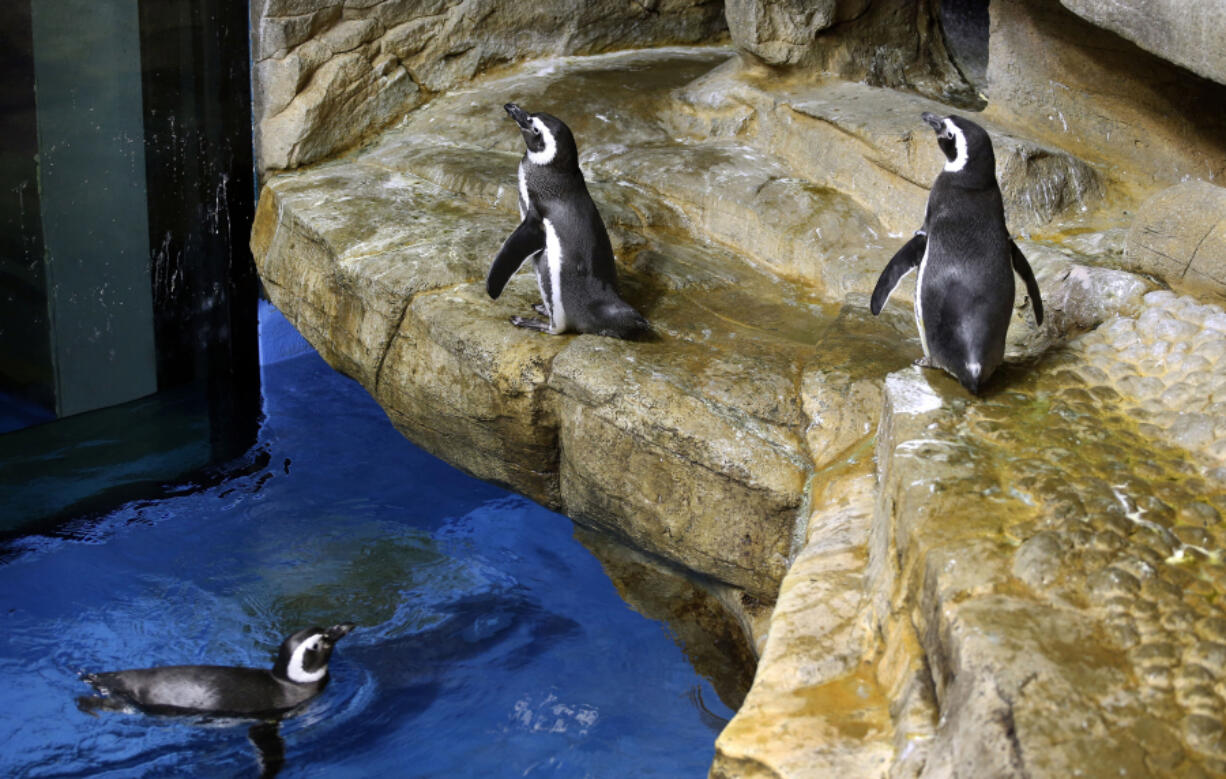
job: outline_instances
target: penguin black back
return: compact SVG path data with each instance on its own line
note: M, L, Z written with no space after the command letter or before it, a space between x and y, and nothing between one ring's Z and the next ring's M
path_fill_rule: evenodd
M131 706L153 714L203 714L221 716L264 718L284 715L318 695L328 683L328 662L335 643L353 629L353 623L342 623L326 629L314 627L299 631L286 638L280 647L277 660L272 669L202 665L165 666L88 674L82 678L103 695L78 697L78 707L89 713L99 709L122 709Z
M620 297L611 242L579 168L577 147L572 133L563 121L547 113L530 114L511 102L503 107L519 127L527 149L517 169L521 223L498 251L487 277L487 293L495 300L514 273L526 259L532 259L543 302L535 309L549 320L512 316L512 324L553 334L572 331L627 338L649 331L646 320Z
M877 314L904 275L919 268L915 300L915 315L925 355L921 364L944 369L956 377L965 388L976 395L1003 360L1007 331L1012 312L1015 270L1024 280L1039 324L1043 318L1040 290L1026 259L1008 234L990 137L978 124L958 116L940 117L926 112L922 118L933 128L946 161L930 192L923 227L889 262L879 278L871 300L872 313Z

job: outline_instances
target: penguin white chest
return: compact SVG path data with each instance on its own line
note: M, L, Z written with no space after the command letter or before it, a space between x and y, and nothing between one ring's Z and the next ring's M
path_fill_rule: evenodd
M923 296L925 272L928 263L930 242L925 244L925 249L919 265L914 296L914 313L923 351L925 358L930 358L929 347L927 341L923 315L923 306L922 302Z
M549 309L551 324L551 332L555 334L563 332L568 328L568 322L562 299L561 290L562 286L561 273L563 257L561 245L554 227L549 219L542 219L545 234L545 256L547 272L549 276L549 300L545 301Z
M521 161L518 170L519 211L521 220L523 219L527 212L530 203L523 161Z

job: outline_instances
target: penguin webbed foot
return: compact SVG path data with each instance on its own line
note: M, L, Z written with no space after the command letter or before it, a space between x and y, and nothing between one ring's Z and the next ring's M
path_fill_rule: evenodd
M552 326L549 322L538 319L518 316L511 316L509 322L518 327L547 333L552 331Z
M532 305L532 309L538 314L543 317L547 319L549 318L549 314L548 310L543 303L536 303Z
M923 356L916 359L913 363L914 367L915 366L926 368L930 368L935 367L931 360L928 356Z

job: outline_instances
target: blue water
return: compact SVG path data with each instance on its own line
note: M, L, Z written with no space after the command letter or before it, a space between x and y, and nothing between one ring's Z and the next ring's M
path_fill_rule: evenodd
M716 715L731 717L707 681L694 672L665 624L644 618L626 606L592 555L573 538L569 519L460 473L405 441L362 389L283 333L275 314L266 317L264 384L266 420L254 458L264 465L221 484L158 501L135 503L55 537L21 538L0 574L0 776L251 776L258 765L244 724L107 712L92 717L76 709L75 697L89 692L77 673L164 664L199 663L267 666L283 636L301 627L352 620L360 626L337 646L326 692L280 728L287 747L283 776L371 777L376 776L705 776L718 725L693 702L699 696Z

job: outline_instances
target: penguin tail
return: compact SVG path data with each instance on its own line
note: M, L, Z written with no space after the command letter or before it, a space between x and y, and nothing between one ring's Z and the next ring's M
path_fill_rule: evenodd
M77 708L83 713L93 717L98 717L97 710L105 708L106 699L98 696L79 696L75 699Z
M134 710L133 706L124 700L113 697L108 697L101 695L86 695L76 697L76 706L81 712L90 716L97 717L99 711L124 712L130 712Z
M986 378L983 374L982 365L977 362L967 362L958 377L961 384L973 395L979 396Z
M600 325L596 330L596 334L604 335L625 340L635 340L649 335L654 332L649 322L635 309L623 301L602 305L599 318Z

